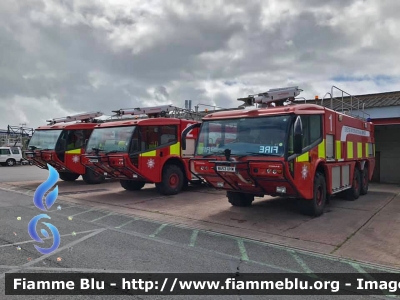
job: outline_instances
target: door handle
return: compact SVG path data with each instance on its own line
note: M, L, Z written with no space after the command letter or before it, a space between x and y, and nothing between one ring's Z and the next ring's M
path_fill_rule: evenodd
M164 152L160 151L160 157L163 157L163 153Z

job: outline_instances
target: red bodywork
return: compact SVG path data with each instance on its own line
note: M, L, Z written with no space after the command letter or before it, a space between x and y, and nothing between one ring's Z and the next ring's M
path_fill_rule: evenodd
M317 171L323 171L326 177L327 193L332 194L348 189L352 185L355 166L362 170L367 166L369 180L371 179L375 165L375 150L374 127L372 123L337 112L318 105L308 104L298 104L298 105L256 109L254 110L221 112L210 114L203 118L203 127L207 121L247 119L268 116L289 115L294 119L299 116L321 115L321 132L320 137L303 149L302 154L294 154L288 153L282 157L268 156L231 156L232 160L228 161L224 155L209 155L205 158L202 151L196 151L195 158L191 159L191 170L196 176L200 176L214 188L251 194L258 196L268 195L279 196L283 195L297 198L312 199L314 194L314 179ZM201 134L196 149L201 150L204 142Z
M96 131L107 128L115 128L115 130L136 126L135 132L140 133L140 139L137 143L143 144L150 142L146 138L156 142L155 148L138 151L134 153L130 153L126 150L121 152L107 154L107 151L89 151L81 157L81 163L98 174L107 177L128 180L140 181L148 183L161 183L163 166L168 162L172 162L184 168L188 181L192 180L192 175L189 169L188 163L194 152L194 147L198 132L198 128L192 130L188 136L189 143L193 146L186 151L182 151L181 146L181 132L186 128L192 124L199 123L196 121L172 118L150 118L145 119L121 121L111 122L97 125L88 144L89 145ZM162 135L154 132L150 133L149 128L155 128L156 126L161 131L168 127L175 128L175 133L171 132L168 133L177 137L163 142L160 137ZM125 140L135 140L135 135L131 136L119 136L118 138Z
M33 162L33 164L43 169L47 169L47 163L53 167L59 172L67 172L83 175L86 173L85 166L80 163L80 156L85 153L85 148L83 144L82 147L69 150L64 149L61 151L56 151L56 149L48 150L40 150L40 149L25 151L25 155L28 160ZM35 132L41 131L62 130L58 139L57 144L59 144L60 136L66 131L83 130L86 134L85 138L89 138L91 132L97 124L95 123L78 123L74 124L57 124L49 126L42 126L37 128Z

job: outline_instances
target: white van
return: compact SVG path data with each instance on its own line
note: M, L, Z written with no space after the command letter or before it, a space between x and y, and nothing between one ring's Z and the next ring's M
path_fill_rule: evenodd
M0 147L0 165L5 166L13 166L17 164L18 163L22 163L23 161L22 151L20 147Z

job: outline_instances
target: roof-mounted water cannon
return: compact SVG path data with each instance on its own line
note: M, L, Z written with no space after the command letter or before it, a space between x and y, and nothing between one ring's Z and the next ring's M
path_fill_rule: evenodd
M65 117L61 118L55 118L50 120L46 120L49 124L47 125L53 125L59 123L66 123L76 121L80 121L83 123L90 123L95 122L95 118L102 116L103 116L103 113L99 112L91 112L87 113L84 113Z
M242 101L245 103L241 106L252 106L257 103L261 107L269 107L282 106L286 105L295 99L295 97L299 95L303 90L299 89L297 85L296 87L279 88L275 89L271 89L266 92L253 95L249 95L248 97L243 98L239 98L238 101Z
M121 109L114 111L113 111L117 116L130 115L146 115L150 118L162 117L166 117L168 116L170 112L177 112L181 110L183 110L179 108L171 105L164 105L160 106L149 107L139 108Z

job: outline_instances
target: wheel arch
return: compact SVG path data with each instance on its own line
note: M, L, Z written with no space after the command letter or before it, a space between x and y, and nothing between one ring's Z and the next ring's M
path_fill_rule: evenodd
M187 171L183 162L181 158L177 157L171 157L165 161L162 167L162 171L167 167L165 166L172 165L176 165L181 169L185 179L187 180Z

